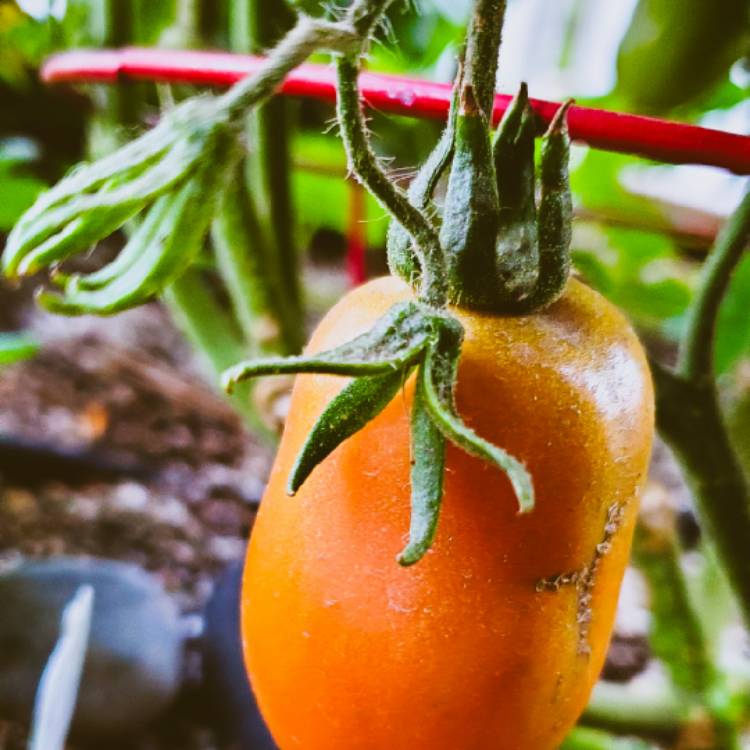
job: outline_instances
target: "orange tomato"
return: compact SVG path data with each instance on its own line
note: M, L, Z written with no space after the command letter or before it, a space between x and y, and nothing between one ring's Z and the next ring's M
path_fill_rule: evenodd
M627 321L607 301L574 279L561 299L546 310L526 317L506 317L455 309L466 331L457 385L457 404L462 417L481 435L525 461L536 486L536 508L522 516L505 475L449 444L443 505L435 543L424 559L409 569L400 567L394 558L405 545L409 523L410 411L414 378L377 418L339 447L312 474L295 497L286 496L285 483L299 449L319 414L346 382L341 377L318 375L297 376L287 425L249 546L243 588L243 637L247 666L260 707L281 750L553 750L577 720L603 664L650 452L653 429L653 393L645 356ZM369 283L346 296L323 320L310 342L310 352L333 347L364 331L394 303L412 295L404 282L389 277Z

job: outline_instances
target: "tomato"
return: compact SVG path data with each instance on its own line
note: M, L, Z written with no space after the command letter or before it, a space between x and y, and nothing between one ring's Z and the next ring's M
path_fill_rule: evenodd
M453 308L466 331L458 375L457 401L460 414L479 434L524 460L533 477L537 496L534 512L521 516L507 476L479 459L449 445L443 506L434 546L419 563L406 569L395 562L409 531L410 406L414 387L413 376L383 412L325 459L293 498L286 495L285 484L300 447L320 413L347 381L331 375L298 375L284 435L249 545L243 585L243 639L247 666L262 712L279 747L289 750L553 750L582 712L603 662L631 540L640 490L646 474L653 431L652 385L643 351L625 319L602 297L574 279L561 299L539 314L513 318ZM349 293L323 320L310 342L310 352L331 348L368 329L389 307L413 294L402 281L385 277Z

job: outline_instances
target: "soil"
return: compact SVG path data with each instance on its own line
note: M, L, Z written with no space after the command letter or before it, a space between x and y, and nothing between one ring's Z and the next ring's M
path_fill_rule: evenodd
M163 308L154 303L109 319L65 319L44 314L31 304L28 294L0 289L1 327L23 326L43 342L42 351L33 359L0 370L0 435L6 440L20 440L34 462L31 476L0 485L0 566L23 556L42 557L61 554L110 558L134 562L155 575L175 598L184 614L199 613L212 589L213 578L231 562L241 558L270 463L271 451L246 431L234 411L211 386ZM186 690L174 708L149 734L122 746L123 750L223 750L210 727L197 720L191 692L200 679L200 665L189 649L186 661ZM0 723L0 750L20 750L25 747L25 732L21 727ZM48 461L50 449L76 458L78 470L73 478L61 469L60 460ZM106 481L97 476L102 465L111 471Z

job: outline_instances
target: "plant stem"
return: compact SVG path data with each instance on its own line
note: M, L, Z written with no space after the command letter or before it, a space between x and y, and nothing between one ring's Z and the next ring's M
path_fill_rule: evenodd
M137 84L129 81L103 92L95 92L96 110L89 124L87 143L89 158L95 159L121 146L123 127L132 127L137 123L139 106ZM122 46L134 43L131 3L117 0L88 0L89 20L94 28L91 29L93 36L101 38L103 44L114 46Z
M253 141L256 161L259 193L262 198L258 203L266 208L268 229L267 237L274 247L279 284L279 293L291 322L286 330L297 334L289 341L289 349L296 350L301 346L300 334L304 328L300 264L295 242L294 210L292 205L289 115L288 102L275 96L254 112ZM244 51L258 53L276 43L280 35L289 30L294 20L283 0L233 0L244 5L249 4L249 47Z
M222 201L212 228L212 240L219 271L226 285L237 318L245 333L253 353L264 355L293 353L299 349L302 327L296 316L290 317L283 304L283 294L277 271L279 259L270 249L266 237L266 232L257 215L254 202L248 192L244 163L240 163Z
M612 683L600 682L595 687L591 699L581 720L584 725L604 728L611 731L641 735L656 735L666 737L672 737L677 733L686 715L687 707L671 689L637 692L626 687Z
M406 194L393 183L380 166L370 144L362 111L358 85L359 64L358 55L344 55L337 60L338 86L337 116L350 168L360 181L401 225L411 237L416 246L422 272L420 297L424 302L435 307L444 307L447 301L446 281L443 255L438 236L431 224L419 209L411 205Z
M657 397L657 424L662 435L669 443L682 465L709 537L726 572L733 591L739 602L746 626L750 628L750 500L746 477L730 442L721 412L715 382L711 380L694 383L653 363L652 367Z
M217 302L198 270L190 269L164 291L163 297L177 325L193 346L202 356L213 376L217 386L222 372L247 356L247 347L234 321ZM262 421L253 407L251 396L252 389L249 383L241 383L228 398L233 406L260 437L271 445L276 438Z
M268 208L268 221L270 228L270 236L276 248L277 264L282 284L282 298L291 316L296 320L295 329L302 332L304 326L300 263L295 241L295 227L291 185L291 168L288 108L286 101L278 97L270 100L257 112L255 140L265 192L269 199Z
M683 697L691 715L696 709L713 720L716 750L736 750L738 746L737 718L726 711L732 703L724 676L712 661L709 644L682 568L681 553L676 532L676 519L668 507L661 506L645 509L641 515L635 538L634 551L635 562L648 581L651 601L651 623L649 639L653 653L665 664L675 687Z
M703 279L688 317L688 325L681 344L678 371L672 372L654 363L652 369L656 386L658 427L682 463L703 521L739 603L746 627L750 627L750 486L727 431L721 411L713 363L715 329L721 303L730 282L732 274L750 240L750 189L721 234L704 267Z
M649 585L651 620L649 638L652 651L666 666L676 687L692 700L702 702L714 683L716 675L703 628L690 596L687 582L681 566L681 553L676 535L674 514L660 506L652 511L644 510L641 515L634 542L634 561L645 577Z
M492 120L492 115L501 36L506 7L506 0L476 0L470 24L464 63L464 84L472 87L477 101L483 111L488 122Z
M295 25L269 53L264 65L252 76L238 82L224 97L224 103L228 113L240 115L270 97L288 73L302 63L314 52L324 49L343 54L354 50L361 51L379 19L393 0L355 0L349 8L341 22L333 23L302 16Z
M133 42L133 35L132 10L131 3L120 0L108 0L105 4L105 19L107 43L116 46L122 46ZM137 122L138 114L139 99L132 83L119 86L109 93L107 97L107 108L112 119L119 127L131 125Z
M696 297L689 312L687 329L682 343L678 371L684 378L695 382L713 379L714 333L720 306L731 280L732 273L750 243L750 191L749 189L739 207L718 236L714 249L705 262L702 281Z
M258 351L268 353L294 353L301 347L304 328L299 265L295 249L289 176L290 168L288 126L285 102L272 98L252 114L248 123L248 135L253 155L249 170L238 170L235 185L215 227L214 242L221 272L228 286L239 320ZM232 0L230 4L229 31L232 50L249 54L269 47L274 43L279 32L287 29L293 16L278 0ZM253 187L247 190L248 179Z

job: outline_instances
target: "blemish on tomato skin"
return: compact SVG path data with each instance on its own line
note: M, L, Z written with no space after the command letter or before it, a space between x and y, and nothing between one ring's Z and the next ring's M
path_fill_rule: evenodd
M596 545L591 560L580 569L537 580L535 590L539 593L549 592L556 593L566 586L574 586L577 593L576 624L578 631L577 654L588 657L591 653L590 630L593 617L592 600L597 574L603 559L610 552L614 538L624 522L627 503L614 502L609 506L602 537Z

